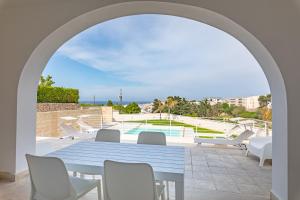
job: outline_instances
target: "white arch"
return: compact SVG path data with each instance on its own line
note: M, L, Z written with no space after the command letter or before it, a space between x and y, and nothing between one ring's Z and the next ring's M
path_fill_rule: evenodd
M244 44L257 60L260 64L267 78L271 90L273 103L273 143L276 148L273 148L274 159L273 160L273 173L277 176L273 176L272 185L272 190L277 192L282 191L277 194L287 200L287 110L286 91L284 82L279 69L274 60L266 48L250 33L241 26L226 17L211 11L197 7L174 3L142 1L115 4L100 8L82 15L73 19L56 30L43 40L35 49L26 63L20 78L18 88L17 113L17 161L16 172L21 171L25 167L25 162L22 156L24 152L35 152L36 92L39 78L50 57L64 42L73 36L93 25L118 17L137 14L162 14L179 16L188 18L205 23L220 29L230 34Z

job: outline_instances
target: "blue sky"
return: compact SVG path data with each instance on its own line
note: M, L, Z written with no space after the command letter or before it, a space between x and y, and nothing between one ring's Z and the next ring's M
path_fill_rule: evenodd
M171 95L183 96L189 99L201 99L205 97L229 97L259 95L269 93L269 87L265 76L261 68L255 59L241 43L231 36L222 31L202 23L179 17L159 15L136 15L111 20L94 26L76 35L59 48L49 61L42 75L52 75L57 86L70 87L80 89L80 100L92 100L94 95L98 101L105 101L109 99L117 100L120 88L122 88L125 101L150 101L156 98L164 98Z

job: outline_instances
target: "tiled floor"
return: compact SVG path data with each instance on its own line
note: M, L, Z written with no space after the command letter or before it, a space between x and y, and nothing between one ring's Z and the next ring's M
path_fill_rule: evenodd
M271 165L267 162L263 168L258 167L258 159L252 156L247 157L244 155L244 151L235 148L211 146L187 145L186 148L185 197L186 200L255 200L265 200L269 199L269 194L271 187ZM28 177L26 177L13 183L0 182L0 200L24 200L29 198L30 188ZM96 191L92 191L81 199L85 200L96 200ZM171 182L170 187L170 198L174 200L174 186Z

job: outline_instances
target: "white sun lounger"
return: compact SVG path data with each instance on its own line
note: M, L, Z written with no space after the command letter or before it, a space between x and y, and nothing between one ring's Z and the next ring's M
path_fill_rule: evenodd
M76 129L71 126L73 125L69 125L62 123L61 125L60 123L60 128L63 133L63 134L64 135L59 138L62 139L70 138L74 140L76 136L77 137L81 135L80 134Z
M254 135L254 132L249 130L244 130L240 135L235 138L232 139L228 138L203 138L195 137L194 141L199 144L204 143L220 145L231 145L238 146L242 148L243 144L243 141L247 139L251 136Z
M93 128L93 127L89 125L85 122L83 120L79 119L77 122L77 124L78 124L80 128L80 132L83 133L98 133L96 132L100 129L96 128Z

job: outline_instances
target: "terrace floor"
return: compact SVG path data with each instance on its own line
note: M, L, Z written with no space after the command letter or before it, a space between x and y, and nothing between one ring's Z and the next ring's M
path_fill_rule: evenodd
M271 174L272 168L270 163L266 162L264 167L260 168L258 165L258 159L252 156L246 157L245 152L234 147L216 146L208 146L187 144L186 146L185 199L188 200L251 200L265 200L269 199L269 195L271 188ZM0 199L7 200L18 200L29 199L30 188L29 177L27 175L15 182L10 182L0 181ZM82 200L96 200L96 191L94 190L82 198ZM54 143L54 149L60 148L66 145L73 143L75 141L71 141L66 143ZM170 187L170 199L174 199L174 186L171 182Z

